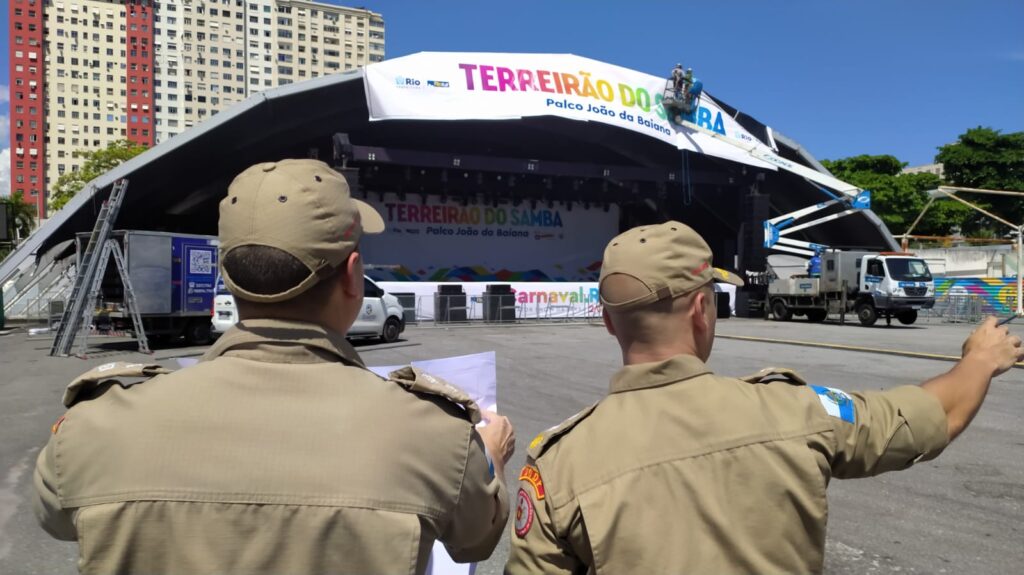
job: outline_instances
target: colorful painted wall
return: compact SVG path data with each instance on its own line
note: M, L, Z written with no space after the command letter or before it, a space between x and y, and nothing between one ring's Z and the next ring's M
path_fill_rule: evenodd
M982 314L1008 315L1016 309L1016 277L1008 278L935 278L936 302L936 309L942 309L944 303L949 301L949 296L964 295L976 295L982 300Z

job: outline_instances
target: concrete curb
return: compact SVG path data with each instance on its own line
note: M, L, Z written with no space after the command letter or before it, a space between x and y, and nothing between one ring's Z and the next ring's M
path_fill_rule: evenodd
M847 351L853 351L906 357L954 362L958 362L962 357L949 355L905 350L897 350L878 348L796 340L776 339L763 337L716 334L716 338L764 343L771 343ZM1014 367L1019 369L1024 367L1024 362L1017 362Z

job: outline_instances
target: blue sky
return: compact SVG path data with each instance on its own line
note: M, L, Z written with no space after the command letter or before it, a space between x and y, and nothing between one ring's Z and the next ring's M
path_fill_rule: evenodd
M677 60L694 69L709 92L801 143L820 159L862 154L892 154L911 165L931 162L938 146L952 141L968 128L983 125L1007 132L1024 131L1024 4L1021 0L923 1L874 0L794 1L615 2L567 0L486 2L443 0L366 0L338 2L334 4L361 5L384 14L387 32L386 47L388 58L427 50L572 53L658 75L667 74ZM7 49L0 54L0 146L7 146ZM7 5L0 15L0 40L7 47Z

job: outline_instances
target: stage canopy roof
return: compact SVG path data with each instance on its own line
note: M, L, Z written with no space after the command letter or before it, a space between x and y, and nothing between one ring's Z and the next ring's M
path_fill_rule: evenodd
M92 228L98 211L115 179L129 178L129 187L115 228L216 234L217 206L232 178L252 163L313 155L335 165L344 162L372 191L367 166L403 167L406 181L445 165L453 170L515 172L510 166L533 163L543 167L537 172L557 176L560 169L591 180L651 182L652 188L688 178L697 184L728 186L759 182L761 190L770 194L772 216L828 200L821 188L796 175L756 160L736 161L737 150L696 133L684 139L663 133L656 125L657 97L664 79L570 55L421 53L376 64L366 69L323 77L260 92L97 178L29 237L0 267L0 282L12 278L19 265ZM787 161L827 173L800 145L705 92L702 104L711 114L695 119L710 130L739 136ZM806 230L798 238L835 247L897 248L890 234L870 210ZM562 92L582 93L588 80L596 94L574 100L633 116L613 118L605 112L559 108L552 101L568 105L573 99L557 93L554 77L558 77ZM475 96L508 95L510 104L477 99L472 110L458 99L456 90L474 81ZM424 92L436 102L421 114L407 104ZM442 68L423 70L424 61L460 64L445 73ZM682 171L681 149L691 149L689 173ZM455 119L439 119L441 109L457 114ZM368 95L368 87L390 85L394 94L380 88ZM576 92L570 91L568 75L575 77ZM546 72L560 65L572 73ZM639 88L644 87L652 101L644 102ZM661 202L675 202L661 190ZM516 67L501 62L525 62ZM731 213L722 222L736 219Z

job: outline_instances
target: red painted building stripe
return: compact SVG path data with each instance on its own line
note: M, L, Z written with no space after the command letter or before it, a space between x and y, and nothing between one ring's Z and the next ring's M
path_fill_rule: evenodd
M44 20L42 0L8 0L9 15L10 117L11 195L21 195L28 204L35 204L39 218L46 216L45 175L45 159Z
M127 0L125 4L126 28L126 71L127 119L126 132L128 140L151 147L155 141L155 119L154 46L153 17L155 8L150 0Z

